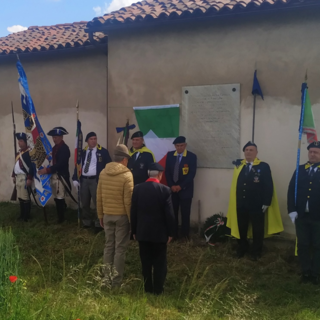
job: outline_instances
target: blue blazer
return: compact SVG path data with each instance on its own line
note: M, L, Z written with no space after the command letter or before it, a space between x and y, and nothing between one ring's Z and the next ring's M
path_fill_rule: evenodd
M108 150L104 148L99 145L97 145L97 154L96 152L97 159L96 174L96 178L97 182L99 180L99 176L102 170L105 168L106 164L112 161L110 156ZM87 147L86 148L82 150L82 169L84 164L86 155ZM77 181L77 170L75 166L74 173L72 179L73 181ZM80 176L80 180L81 182L81 178Z
M177 157L177 152L175 151L168 152L166 162L165 174L168 185L170 188L174 185L179 185L182 190L178 193L181 200L182 199L193 198L194 186L194 178L196 174L197 166L197 156L193 153L189 151L185 150L180 162L179 169L179 177L176 183L173 180L174 169Z

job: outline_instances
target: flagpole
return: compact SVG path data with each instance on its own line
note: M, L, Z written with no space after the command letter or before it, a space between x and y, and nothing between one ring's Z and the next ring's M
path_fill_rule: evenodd
M79 184L77 189L78 203L78 226L80 229L80 178L78 175ZM78 100L76 105L77 119L76 125L78 129L79 113L79 100ZM77 176L78 174L78 169L77 171Z
M255 126L255 118L256 102L256 93L254 94L253 105L253 117L252 132L252 143L254 143Z
M297 159L296 168L295 187L295 203L296 205L297 197L298 177L299 171L300 160L301 148L301 143L303 131L304 114L306 98L307 86L307 72L306 70L305 81L305 85L302 98L301 116L300 118L299 137L298 142Z

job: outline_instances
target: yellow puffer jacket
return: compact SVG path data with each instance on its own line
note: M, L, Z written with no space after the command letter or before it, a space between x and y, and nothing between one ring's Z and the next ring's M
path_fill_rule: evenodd
M119 163L111 162L106 165L105 169L102 170L99 177L99 181L97 191L97 211L99 219L102 219L104 214L113 215L123 215L127 214L130 220L130 215L131 201L133 189L133 177L131 171L125 166Z

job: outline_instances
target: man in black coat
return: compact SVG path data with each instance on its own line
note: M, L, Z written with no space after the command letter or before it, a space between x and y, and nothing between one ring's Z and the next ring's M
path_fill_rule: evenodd
M16 155L15 164L12 175L13 181L16 187L17 193L17 197L19 201L20 205L20 215L18 220L22 220L27 221L30 217L31 205L30 194L29 194L33 179L34 173L29 151L30 151L27 145L27 137L25 133L17 133L16 136L20 149Z
M179 207L181 208L182 232L182 236L187 240L189 239L190 225L190 219L191 207L194 189L194 180L197 168L197 156L193 153L186 150L186 137L180 136L174 140L173 144L175 145L176 151L172 151L167 154L165 174L168 185L171 189L172 193L172 198L175 216L175 231L174 236L178 238L178 219Z
M70 150L63 140L63 136L68 134L65 128L61 127L55 127L47 133L50 137L51 135L55 145L52 149L52 164L49 168L44 168L38 171L39 175L51 174L51 183L52 191L56 205L57 212L58 218L58 223L62 223L64 220L64 215L66 207L65 197L67 194L71 196L71 186L70 181L69 166Z
M82 220L84 228L90 228L93 220L95 228L95 234L104 229L100 227L100 222L97 216L96 207L96 196L97 188L100 172L105 168L106 164L112 161L109 154L108 150L100 146L97 142L97 135L93 131L87 134L85 141L89 144L82 151L81 158L82 156L82 169L79 183L77 173L77 168L74 169L74 173L72 178L73 184L77 189L80 187L80 195L82 206ZM92 215L90 208L91 199L93 200L94 206L94 214Z
M144 182L148 179L148 168L149 164L155 162L154 154L144 145L143 132L139 131L134 133L131 137L132 142L132 146L129 151L130 157L127 167L130 169L133 175L134 185Z
M256 144L248 142L243 148L245 159L245 163L237 179L236 194L237 218L240 237L238 252L238 258L244 256L248 249L249 245L247 240L248 226L251 221L252 227L253 244L252 247L252 260L256 260L260 258L263 246L264 232L265 212L271 204L273 193L273 182L270 168L268 164L257 159L258 150Z
M131 231L134 237L139 243L140 256L142 267L142 272L144 279L144 287L146 292L150 293L159 294L163 293L163 288L167 271L167 259L166 257L167 245L172 239L174 228L174 216L170 188L160 183L164 169L160 164L156 163L149 164L149 172L150 178L145 182L134 187L131 208Z
M298 255L302 271L302 276L301 281L306 282L310 281L315 284L319 284L320 260L320 141L309 144L308 148L308 157L309 161L305 164L299 166L297 189L297 198L295 198L296 171L293 175L289 185L288 192L287 203L289 215L296 228Z

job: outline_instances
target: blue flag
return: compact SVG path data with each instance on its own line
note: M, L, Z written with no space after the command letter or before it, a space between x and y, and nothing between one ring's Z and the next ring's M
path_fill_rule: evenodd
M260 95L263 100L264 100L263 94L256 74L257 74L257 70L255 70L254 75L253 84L252 93L253 95L256 94Z
M19 60L16 65L19 73L19 86L21 97L22 109L26 131L28 144L31 150L30 155L35 174L34 179L35 186L41 205L44 206L50 198L52 194L52 191L50 183L50 177L52 176L47 174L42 176L38 175L37 170L43 168L48 168L52 157L52 147L38 120L35 108L30 94L26 74Z

